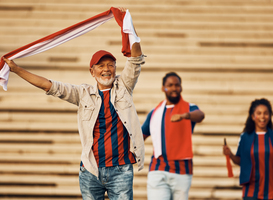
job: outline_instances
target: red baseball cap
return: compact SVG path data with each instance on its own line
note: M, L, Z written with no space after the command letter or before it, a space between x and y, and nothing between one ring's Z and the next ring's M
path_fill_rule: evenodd
M90 62L90 68L92 68L92 66L97 64L100 60L102 57L106 56L112 58L115 62L116 60L116 59L111 53L104 50L100 50L98 51L94 54L93 55Z

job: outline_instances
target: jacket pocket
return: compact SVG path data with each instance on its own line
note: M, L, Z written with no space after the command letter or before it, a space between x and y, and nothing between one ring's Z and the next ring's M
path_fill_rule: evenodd
M117 94L115 104L116 102L116 104L119 108L124 109L128 108L132 106L132 102L131 97L126 91L124 88L123 90L122 90L118 93Z
M87 104L83 105L83 112L82 119L83 121L87 121L90 120L92 115L95 108L93 105L85 105Z

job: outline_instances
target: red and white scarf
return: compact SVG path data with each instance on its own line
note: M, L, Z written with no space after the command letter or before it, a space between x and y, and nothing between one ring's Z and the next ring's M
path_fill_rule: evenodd
M121 28L122 40L122 53L128 57L132 54L130 50L134 42L140 42L140 40L137 36L134 29L131 16L128 10L125 12L121 12L118 8L111 7L109 10L92 17L86 20L80 22L64 29L42 38L38 40L19 48L4 55L4 57L13 60L13 59L26 57L40 53L55 47L70 40L82 35L96 28L109 20L114 17L116 21ZM0 84L6 92L9 75L10 69L8 65L4 61L1 57L0 64Z

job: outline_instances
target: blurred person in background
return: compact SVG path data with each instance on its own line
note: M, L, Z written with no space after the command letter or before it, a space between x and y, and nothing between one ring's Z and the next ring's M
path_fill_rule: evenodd
M192 150L192 135L195 124L202 121L204 118L204 113L194 104L189 103L184 100L181 95L182 90L181 79L175 72L170 72L163 77L162 92L164 92L166 97L164 101L160 102L158 106L149 113L142 127L144 139L151 136L153 144L154 151L149 168L147 184L148 200L188 200L188 193L191 185L193 170L193 166L192 159L193 155Z
M229 147L230 146L224 145L223 150L224 155L229 155L233 163L240 166L240 184L243 188L242 193L243 200L266 200L273 199L273 139L272 122L271 118L272 114L272 108L270 103L267 99L261 98L263 99L257 99L252 102L250 106L248 115L243 132L240 137L237 151L235 155L232 152Z

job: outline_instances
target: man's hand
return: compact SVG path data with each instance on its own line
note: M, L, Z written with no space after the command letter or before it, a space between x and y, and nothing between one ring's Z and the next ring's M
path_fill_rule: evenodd
M142 53L141 46L139 42L134 42L136 43L133 43L131 50L131 57L137 57L142 55ZM127 9L122 7L118 7L118 9L122 12L126 12ZM137 34L134 26L133 24L134 31L137 37Z
M18 65L11 60L7 59L4 57L3 56L3 60L7 63L10 68L11 73L12 72L16 72L15 71L20 68Z
M190 119L190 113L185 113L181 114L178 114L172 115L171 120L173 122L177 122L182 120L183 119Z
M127 9L122 7L118 7L118 9L122 12L126 12Z
M51 89L52 84L49 80L45 78L31 73L15 64L12 60L7 59L3 57L3 59L9 66L11 71L15 73L22 78L33 85L37 87L46 91L49 91L50 87Z

